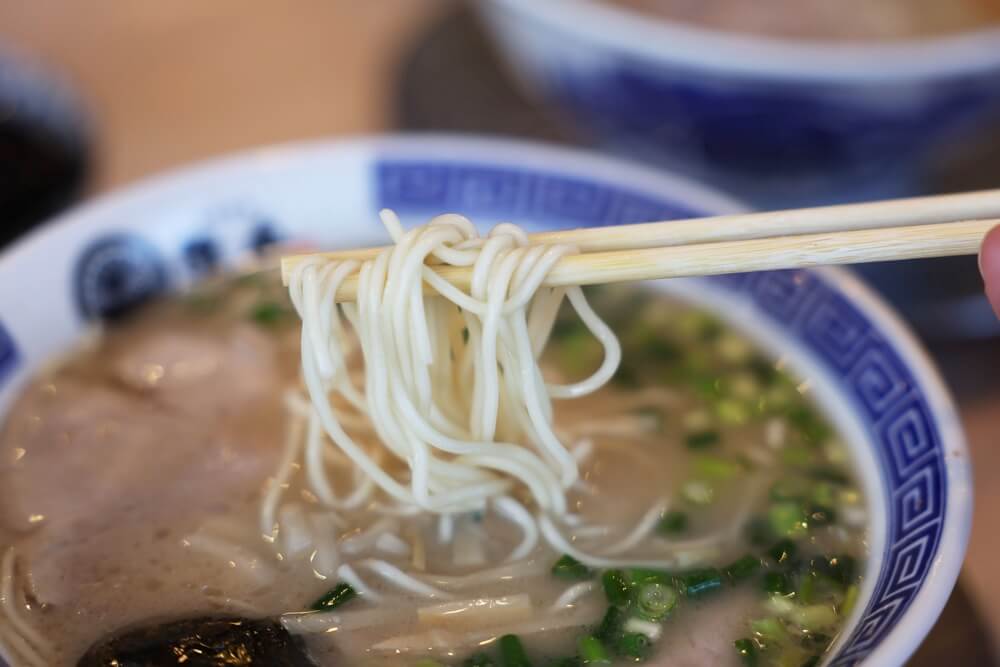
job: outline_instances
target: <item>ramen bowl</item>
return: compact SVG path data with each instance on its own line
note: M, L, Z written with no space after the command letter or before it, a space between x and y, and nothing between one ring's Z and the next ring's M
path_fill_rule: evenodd
M477 6L514 76L537 98L559 109L601 146L694 175L759 206L778 208L804 204L882 198L920 191L930 170L985 135L1000 112L1000 29L929 39L858 43L781 40L706 29L640 14L594 0L489 0Z
M158 177L97 200L52 221L0 256L0 410L7 410L25 381L52 358L82 339L95 323L119 316L154 296L182 288L258 253L275 242L344 247L378 244L386 240L377 218L378 209L390 206L409 224L444 211L460 211L486 227L500 220L547 228L605 225L739 211L738 203L677 177L580 152L508 141L428 136L373 138L272 148L226 158ZM866 575L858 601L826 664L901 665L927 633L948 598L962 562L971 519L971 485L966 448L951 400L927 357L889 309L850 276L836 269L767 272L659 282L651 286L717 314L797 371L848 445L871 508Z

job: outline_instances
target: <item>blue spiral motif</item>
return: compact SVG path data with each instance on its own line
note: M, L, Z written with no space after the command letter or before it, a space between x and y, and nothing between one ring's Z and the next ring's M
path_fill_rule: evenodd
M887 491L887 543L877 575L873 595L860 621L830 664L843 667L861 662L885 638L912 603L927 576L939 548L946 510L947 479L940 433L933 414L914 374L865 313L813 271L771 271L705 278L711 286L738 294L777 324L824 365L864 419ZM459 162L406 161L386 158L375 164L376 207L393 207L402 214L418 215L453 210L472 216L526 220L555 226L608 225L697 215L689 207L617 186L569 178L542 171L469 165Z
M167 273L164 260L150 244L140 237L132 234L118 233L100 238L89 245L77 260L74 273L76 301L81 314L88 319L102 319L115 318L126 314L134 308L165 291L167 287Z

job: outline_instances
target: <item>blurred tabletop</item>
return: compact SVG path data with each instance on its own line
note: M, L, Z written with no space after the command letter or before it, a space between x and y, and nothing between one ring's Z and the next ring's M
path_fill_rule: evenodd
M0 45L22 50L67 75L89 107L96 134L95 168L89 192L99 192L164 169L225 152L270 143L323 136L378 132L402 124L413 128L440 127L470 130L490 129L566 141L566 137L551 119L526 113L523 106L504 107L503 95L517 95L476 72L474 84L493 114L504 113L508 127L472 123L466 116L436 121L427 116L437 111L406 88L439 78L436 70L424 77L404 76L406 67L455 4L447 0L300 0L295 3L248 3L232 0L165 2L121 2L117 0L0 0ZM1000 345L936 345L932 348L957 396L973 453L976 487L974 528L959 591L913 664L940 664L972 640L996 647L1000 632L1000 580L994 569L1000 556L1000 535L990 518L1000 516ZM485 52L479 33L472 31L453 37L462 47ZM474 69L463 62L451 65L459 77ZM442 54L431 53L431 68L443 67ZM448 103L453 88L441 98Z

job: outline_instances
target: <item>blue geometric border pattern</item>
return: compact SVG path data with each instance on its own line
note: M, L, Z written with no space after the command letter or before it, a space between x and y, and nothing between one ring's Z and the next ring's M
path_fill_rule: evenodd
M946 506L946 473L941 440L930 409L910 369L865 314L814 273L807 271L771 271L708 278L714 285L739 294L780 325L819 360L849 396L864 419L878 457L887 492L887 541L873 595L858 625L830 664L843 667L859 663L885 638L912 603L929 571L940 545ZM502 217L576 226L633 222L691 216L697 213L682 205L636 193L625 188L538 171L489 167L453 162L424 162L388 160L376 164L376 206L395 208L400 214L424 214L457 211L473 217Z
M624 224L632 222L688 217L694 214L693 210L680 204L659 200L634 191L597 184L591 180L531 170L464 163L399 160L378 161L375 168L376 198L379 206L409 213L431 215L447 211L486 217L516 220L535 220L555 224L581 226Z
M737 293L779 322L789 334L820 360L860 411L875 445L887 492L887 543L872 598L859 623L830 664L839 667L854 665L866 657L888 634L912 602L929 573L940 543L946 509L946 473L941 441L930 410L910 369L860 310L814 273L803 271L772 271L707 279Z
M0 386L6 383L20 363L21 356L16 344L6 327L0 324Z

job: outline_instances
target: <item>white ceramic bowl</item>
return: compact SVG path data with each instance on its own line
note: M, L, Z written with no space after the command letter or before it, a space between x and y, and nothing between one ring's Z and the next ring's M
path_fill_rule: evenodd
M276 239L311 241L330 246L359 246L386 241L375 214L381 207L393 207L410 223L444 211L462 212L485 226L503 220L547 228L619 223L736 211L736 203L682 179L580 152L509 141L425 136L322 142L261 150L219 160L151 179L94 201L51 222L0 256L0 410L6 410L24 382L46 361L78 340L91 320L121 312L156 294L185 285ZM901 665L930 629L952 590L963 558L971 517L971 482L966 449L954 408L928 358L890 310L847 274L835 270L771 272L662 282L657 286L713 311L785 359L812 382L813 391L855 454L872 509L871 551L860 603L834 647L830 664Z
M786 40L720 31L650 17L598 0L484 0L476 5L514 73L534 95L564 111L605 147L698 176L761 207L779 208L808 203L885 198L919 191L928 169L951 155L951 151L981 139L1000 115L1000 28L932 39L857 44Z

